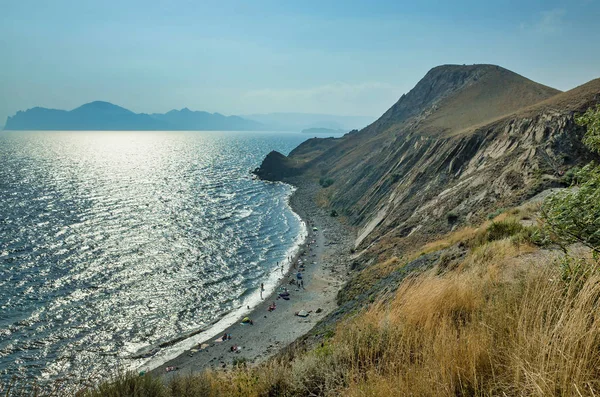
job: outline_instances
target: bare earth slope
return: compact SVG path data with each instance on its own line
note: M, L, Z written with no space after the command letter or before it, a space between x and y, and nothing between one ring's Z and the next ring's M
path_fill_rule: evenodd
M485 66L478 70L483 74L470 84L454 94L442 100L431 113L421 127L423 132L428 131L435 133L443 133L447 135L458 133L472 126L489 123L501 117L512 113L522 108L539 102L560 93L560 91L541 85L500 67L494 66Z
M594 158L579 142L584 131L573 122L575 114L600 101L600 79L565 93L536 83L500 67L489 65L457 66L451 65L434 68L407 94L374 123L362 130L350 133L339 139L326 141L312 140L292 151L287 160L263 165L256 172L261 177L278 169L279 180L298 173L314 179L327 178L335 181L332 186L322 190L320 202L341 214L358 229L357 248L362 249L379 240L401 241L410 245L412 239L422 240L447 231L457 224L484 217L496 208L517 204L543 189L560 184L561 177L568 168Z

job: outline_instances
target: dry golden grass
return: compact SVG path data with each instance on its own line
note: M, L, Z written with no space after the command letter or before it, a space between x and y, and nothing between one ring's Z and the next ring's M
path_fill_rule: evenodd
M562 282L558 267L533 262L523 266L520 276L501 282L481 273L479 268L471 267L461 272L437 276L434 271L406 282L398 290L393 302L387 306L375 305L358 318L340 327L335 339L347 345L364 345L356 335L367 332L374 341L386 334L385 344L362 354L368 357L386 351L385 361L357 359L368 362L369 370L350 377L352 381L342 394L352 396L393 396L418 395L425 396L487 395L567 396L600 394L600 318L597 314L597 304L600 297L600 275L596 271L586 279L566 284ZM495 248L506 243L494 241ZM472 263L481 263L481 259L472 258ZM505 252L504 261L512 256Z
M590 270L582 280L563 282L559 265L551 259L559 254L540 251L531 246L507 238L484 244L472 250L458 269L441 274L436 269L404 281L391 300L374 304L362 313L339 324L334 337L318 348L290 359L228 373L209 373L211 391L218 390L224 395L251 396L422 396L600 396L600 317L596 313L600 297L600 274L597 263L587 262ZM387 266L395 266L393 260Z
M411 257L413 258L424 253L428 253L433 252L450 247L460 242L466 243L475 239L486 231L492 223L513 222L521 222L529 220L533 223L537 223L537 215L540 205L539 203L530 203L519 207L513 208L498 214L494 218L483 223L477 227L469 226L462 227L443 236L437 240L427 243L417 250L413 251Z
M441 238L435 241L426 244L419 249L415 251L413 255L420 255L420 254L433 252L450 247L462 241L466 241L471 239L481 230L486 228L488 224L488 221L481 226L477 228L471 227L470 226L464 227L452 232Z
M316 193L315 198L315 202L319 207L324 208L328 208L330 205L330 198L331 192L326 189L321 189Z
M379 281L406 264L406 261L402 261L396 257L392 257L388 259L370 266L362 271L356 274L351 281L346 286L341 294L344 300L352 299L361 293L369 290Z

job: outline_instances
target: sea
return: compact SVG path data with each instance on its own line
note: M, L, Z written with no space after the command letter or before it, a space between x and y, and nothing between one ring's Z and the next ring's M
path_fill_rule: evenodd
M0 132L0 384L13 380L42 382L102 379L120 372L155 366L178 354L191 343L217 334L259 301L260 283L273 290L287 261L303 240L307 228L289 206L292 186L255 180L250 173L272 149L286 154L307 138L306 134L261 132L11 132Z

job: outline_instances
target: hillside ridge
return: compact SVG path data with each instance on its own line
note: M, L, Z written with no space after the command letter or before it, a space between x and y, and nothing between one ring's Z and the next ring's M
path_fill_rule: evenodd
M352 132L339 139L310 140L293 150L281 163L282 179L289 175L300 175L313 180L327 179L335 182L320 193L319 202L340 214L357 229L356 249L362 249L383 238L401 237L406 245L412 240L427 239L448 231L458 224L473 221L501 206L515 205L545 188L559 185L561 176L571 167L596 157L583 147L580 139L584 130L574 122L574 116L600 100L600 80L595 80L565 93L539 84L498 66L490 65L445 65L432 69L409 93L402 96L381 118L362 130ZM270 171L261 165L256 174L262 177ZM268 167L278 167L277 162L271 162ZM446 220L451 212L453 223Z

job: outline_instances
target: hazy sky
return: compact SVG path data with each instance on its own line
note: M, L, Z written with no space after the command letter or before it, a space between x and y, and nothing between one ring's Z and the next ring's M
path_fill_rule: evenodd
M79 0L0 0L0 124L18 110L38 106L69 109L93 100L106 100L138 112L161 112L181 107L231 114L285 111L312 112L352 115L380 115L434 66L450 63L489 63L498 64L541 83L566 90L600 76L600 0L535 0L375 1L277 0L269 1Z

